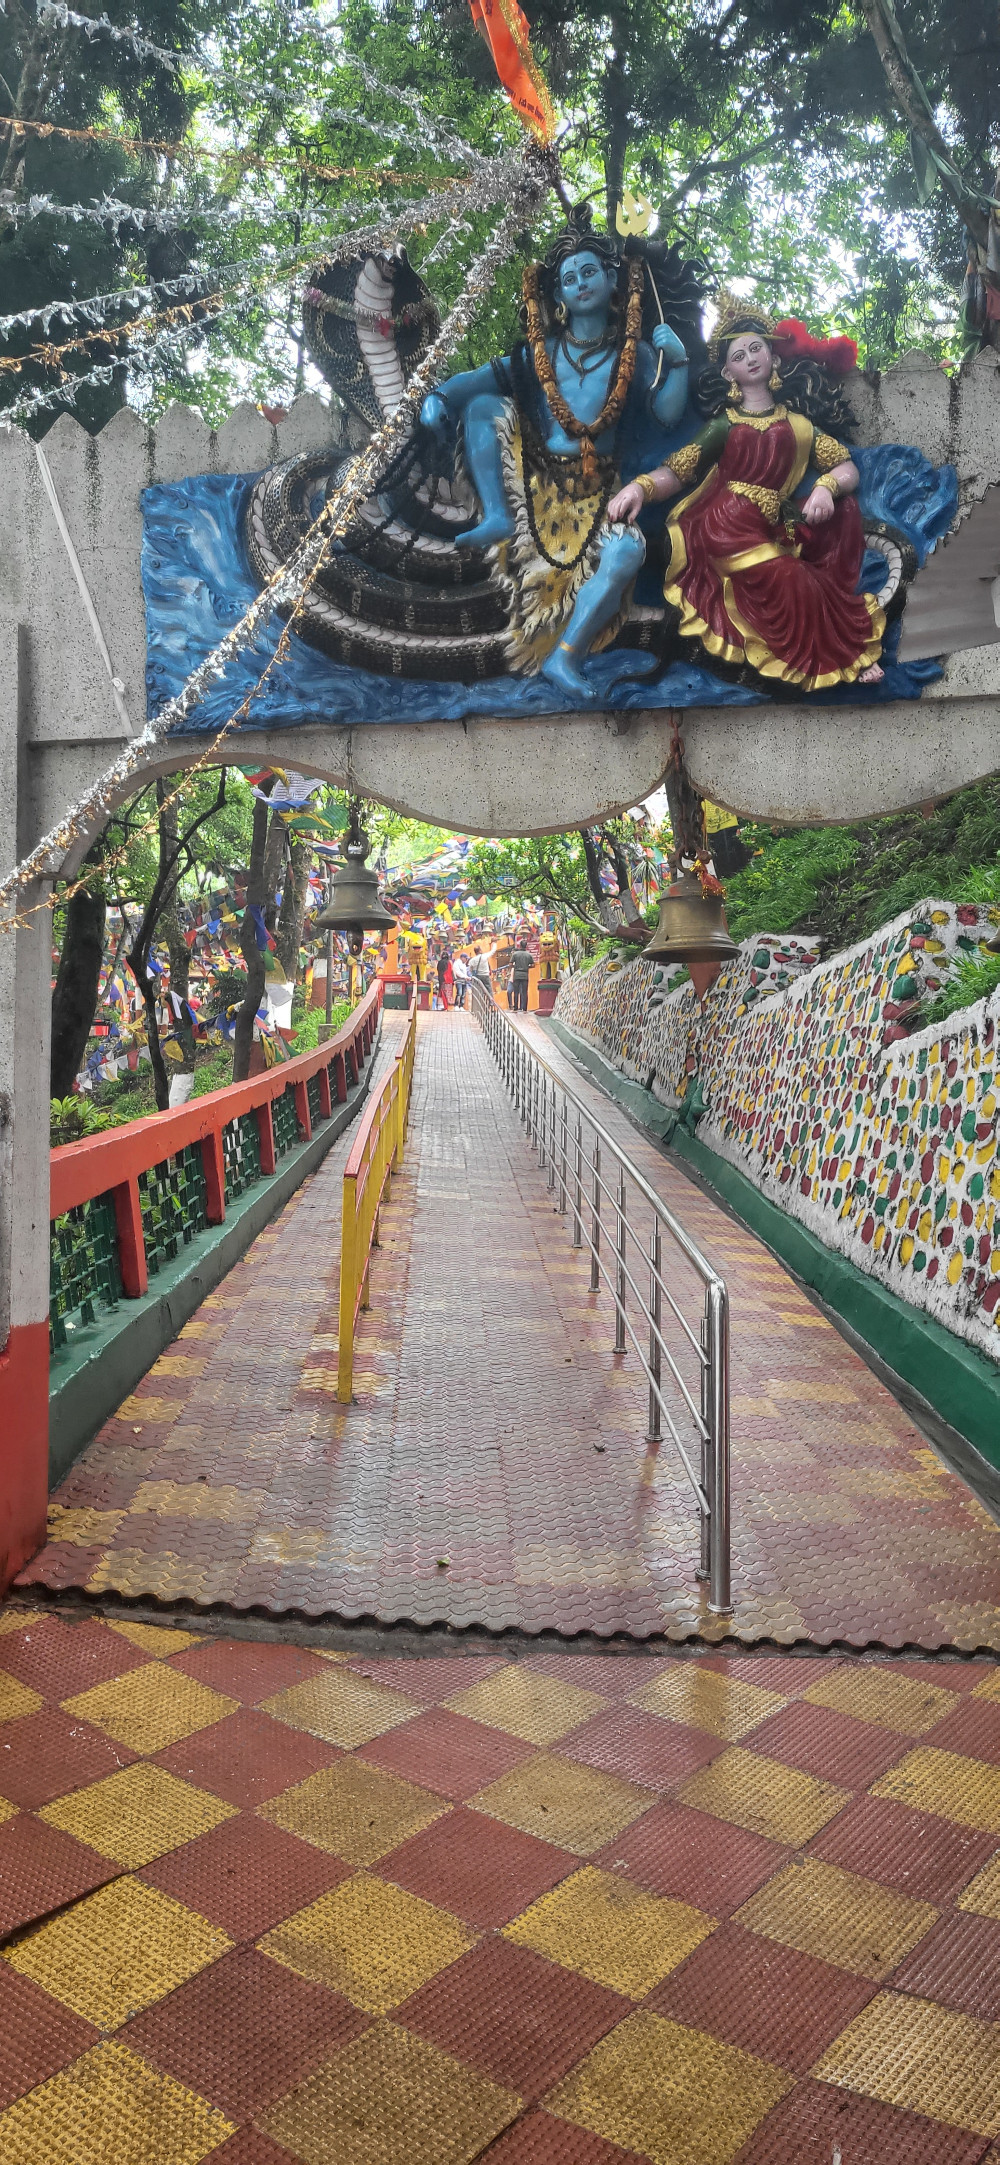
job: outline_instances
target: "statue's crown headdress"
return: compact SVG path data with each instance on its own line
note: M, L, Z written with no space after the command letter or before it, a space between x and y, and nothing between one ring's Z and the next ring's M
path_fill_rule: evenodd
M774 338L776 325L768 313L754 304L734 295L726 289L720 289L717 298L718 318L711 335L711 350L718 360L724 359L726 346L729 340L741 332L755 330L768 339Z

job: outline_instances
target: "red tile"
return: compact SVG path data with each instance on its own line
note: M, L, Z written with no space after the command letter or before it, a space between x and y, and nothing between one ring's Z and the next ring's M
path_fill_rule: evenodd
M562 1849L461 1807L409 1839L372 1869L381 1876L482 1929L499 1928L579 1866L579 1859Z
M555 1747L562 1755L652 1789L666 1789L708 1763L728 1748L723 1740L627 1706L616 1706L596 1715Z
M1000 1766L1000 1703L964 1698L928 1733L919 1742Z
M5 1963L0 1963L0 2111L68 2064L100 2040L98 2032L28 1978L20 1976Z
M22 1814L0 1827L0 1936L4 1936L119 1876L121 1868L65 1833L28 1814Z
M916 1994L992 2022L1000 2022L1000 1921L960 1912L942 1917L892 1976L892 1988Z
M522 1740L453 1713L442 1707L434 1707L361 1747L356 1755L452 1800L462 1802L534 1754L535 1747Z
M79 1718L51 1706L0 1726L0 1795L24 1809L34 1809L134 1762L135 1754Z
M364 1675L425 1704L439 1702L487 1678L508 1665L503 1657L423 1657L405 1658L351 1658L347 1666L356 1673Z
M261 2111L305 2078L318 2063L362 2033L369 2021L336 1992L302 1979L249 1947L223 1957L153 2007L142 2012L117 2033L119 2040L220 2108L229 2118L240 2119Z
M350 1875L350 1867L260 1819L248 1815L227 1822L151 1863L140 1876L218 1925L236 1940L255 1938Z
M679 1663L681 1656L664 1657L643 1655L599 1654L593 1656L545 1653L529 1656L523 1665L528 1669L562 1682L567 1682L616 1702L621 1701Z
M760 2124L730 2165L831 2165L835 2144L841 2148L843 2165L981 2165L984 2139L907 2111L899 2110L826 2083L805 2081L788 2094Z
M87 1618L79 1623L69 1623L58 1617L45 1617L41 1622L0 1639L0 1667L46 1697L59 1703L93 1686L148 1663L148 1657L97 1619Z
M724 1918L785 1865L791 1852L785 1848L687 1807L665 1801L657 1804L590 1861L606 1871L621 1869L629 1878L658 1895L678 1899Z
M856 1799L813 1840L808 1853L914 1897L936 1904L951 1901L998 1849L998 1836L971 1830L932 1815L919 1812L887 1799L864 1797Z
M164 1749L155 1762L175 1774L243 1809L252 1809L341 1757L337 1749L313 1737L292 1729L253 1709L243 1709L207 1729Z
M871 1724L823 1707L796 1701L775 1714L753 1733L753 1749L765 1756L845 1788L866 1788L900 1758L909 1747L908 1740Z
M654 1989L643 2005L675 2021L708 2032L797 2074L805 2074L828 2044L873 1997L875 1986L815 1958L750 1933L733 1921L712 1934L681 1967Z
M638 2165L647 2165L641 2156L545 2112L531 2112L500 2137L488 2152L489 2165Z
M630 2001L546 1960L531 1951L494 1938L481 1943L422 1988L394 2012L394 2019L529 2101L536 2101L634 2008Z
M230 1640L216 1640L184 1651L170 1658L168 1666L182 1671L204 1685L245 1703L253 1704L330 1667L317 1655L292 1645Z

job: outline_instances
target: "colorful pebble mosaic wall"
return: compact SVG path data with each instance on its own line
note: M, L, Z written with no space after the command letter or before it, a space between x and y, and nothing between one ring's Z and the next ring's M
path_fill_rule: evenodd
M682 1099L697 1074L707 1108L697 1135L774 1200L857 1266L996 1359L1000 1359L1000 1163L997 1134L1000 1099L1000 993L933 1026L913 1031L922 1000L934 994L961 956L975 953L995 929L995 910L928 900L863 942L819 964L804 940L761 936L746 942L700 1007L689 982L664 987L653 964L599 964L560 991L558 1018L668 1105Z

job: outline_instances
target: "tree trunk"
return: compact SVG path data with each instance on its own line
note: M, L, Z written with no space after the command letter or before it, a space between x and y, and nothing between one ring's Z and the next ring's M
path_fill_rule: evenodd
M96 1010L106 923L106 897L103 882L96 879L94 886L72 894L67 903L64 935L52 1003L51 1072L50 1088L52 1097L63 1098L72 1092ZM95 861L92 852L87 862Z
M175 907L161 913L160 923L169 950L171 993L177 995L182 1002L187 1001L189 991L190 953ZM173 1033L181 1046L183 1058L178 1073L193 1073L195 1065L195 1041L193 1025L185 1007L179 1017L175 1012Z
M246 904L241 925L240 939L247 970L247 989L237 1015L235 1024L233 1080L237 1082L248 1079L253 1039L254 1020L263 995L265 983L265 956L257 944L255 921L250 911L253 906L263 909L266 901L265 866L268 850L269 815L267 802L258 796L254 802L251 855L246 887Z
M617 210L624 190L625 166L630 132L629 123L629 94L623 54L623 25L612 16L613 52L605 74L602 100L606 117L606 147L604 156L607 230L610 237L615 239Z
M881 0L861 0L861 5L878 52L889 91L906 125L921 138L928 147L952 164L951 150L939 130L908 55L899 27L891 10L887 13ZM965 190L957 173L954 180L944 171L941 180L969 232L981 250L985 251L989 236L988 215L978 198Z
M276 927L277 953L286 981L295 984L298 973L299 951L309 892L308 876L313 847L308 841L296 839L292 842L284 880L282 900Z

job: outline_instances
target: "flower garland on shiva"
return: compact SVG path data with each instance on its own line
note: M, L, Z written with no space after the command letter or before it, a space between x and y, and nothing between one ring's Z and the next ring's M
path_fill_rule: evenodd
M856 496L861 476L849 448L831 428L847 423L839 379L857 364L857 347L847 338L817 340L792 318L776 324L762 311L722 292L710 348L712 363L695 385L696 401L712 418L662 466L618 491L608 503L608 518L633 522L646 504L684 497L667 521L664 596L680 638L697 643L709 667L770 692L813 692L840 684L878 684L887 619L876 595L859 590L865 550L864 529Z

